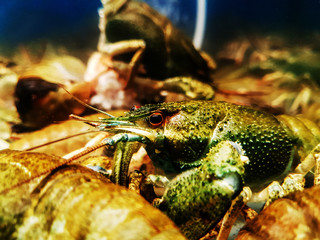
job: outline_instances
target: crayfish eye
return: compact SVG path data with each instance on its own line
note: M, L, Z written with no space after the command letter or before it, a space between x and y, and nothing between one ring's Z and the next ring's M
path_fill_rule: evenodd
M140 106L136 105L134 105L130 110L130 111L134 111L140 108Z
M157 112L152 114L149 116L149 123L153 126L158 126L162 124L164 120L164 117L162 113L161 112Z

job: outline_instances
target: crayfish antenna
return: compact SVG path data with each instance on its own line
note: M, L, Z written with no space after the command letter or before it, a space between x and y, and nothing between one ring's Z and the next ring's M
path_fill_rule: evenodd
M62 157L62 158L67 159L68 163L69 161L71 162L96 150L102 147L106 147L107 146L104 141L101 141L106 138L106 133L102 133L100 134L99 134L91 140L82 148L76 150Z
M82 105L97 112L101 113L110 117L114 117L114 116L104 111L94 107L86 103L75 96L68 91L62 84L58 84L59 86L60 87L65 91L75 100Z
M82 121L91 126L96 127L100 125L101 123L101 121L97 120L89 120L79 116L72 114L70 114L69 117L71 119L79 121Z
M88 131L75 134L67 136L67 137L60 138L52 141L47 142L43 144L42 144L32 147L25 149L23 150L26 151L31 151L42 147L47 146L51 144L57 143L61 141L62 141L75 137L87 134L97 132L101 132L98 130L91 130L93 131Z

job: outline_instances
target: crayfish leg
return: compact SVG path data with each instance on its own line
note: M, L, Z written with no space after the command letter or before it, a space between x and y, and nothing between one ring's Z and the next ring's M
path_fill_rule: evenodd
M320 185L320 154L318 153L314 156L316 156L316 165L315 170L314 183L315 187L316 185Z
M68 161L72 161L78 159L83 156L94 151L99 148L103 147L106 145L101 141L107 137L109 135L105 133L100 133L86 144L84 147L71 152L61 158L67 159Z
M243 191L243 183L244 165L239 152L235 147L235 143L228 141L223 141L211 148L200 166L183 172L171 180L160 202L157 207L164 212L178 225L182 233L189 239L198 239L206 234L215 225L223 218L226 212L231 211L231 219L237 218L233 216L234 209L229 210L234 199L238 199L238 195L242 193L240 197L241 201L248 198L245 194L247 190ZM240 210L236 210L235 214L239 215L241 208L240 206ZM229 234L221 234L224 237ZM235 205L240 204L236 201ZM243 202L239 205L243 206Z
M294 171L295 173L306 174L315 166L319 165L319 161L320 149L320 143L313 148L313 149L301 162L295 169Z
M104 37L100 39L98 46L98 51L106 54L112 58L112 57L123 54L127 53L134 52L134 54L129 63L127 71L126 76L125 86L123 86L124 89L132 87L134 80L135 77L139 68L140 62L142 56L145 51L146 47L145 41L141 39L137 39L125 40L111 43L109 42L103 42L105 41ZM114 68L113 66L109 66L110 68ZM103 37L106 34L102 34Z
M292 173L287 176L284 180L282 184L281 184L277 181L272 182L267 188L266 187L268 193L267 200L264 207L265 208L271 204L272 202L289 194L298 191L302 191L304 188L305 181L304 176L303 174L296 173Z
M114 183L125 186L128 186L129 181L128 174L129 167L133 154L137 152L141 146L141 143L135 142L118 142L116 146L116 150L114 155L111 179Z
M314 179L314 184L315 186L320 185L320 144L318 144L312 152L312 154L315 160L315 164Z
M242 215L244 219L246 223L247 223L253 220L258 214L259 213L252 208L246 205L241 209L241 217Z
M107 54L112 57L126 53L128 53L137 51L141 49L145 49L145 41L140 39L133 39L131 40L125 40L112 43L105 43L99 44L98 49L98 51L103 53Z
M315 167L314 180L314 185L320 185L320 143L313 148L313 149L301 162L295 169L293 173L289 174L283 181L282 185L276 181L272 182L267 188L268 194L267 201L265 207L269 205L275 200L282 197L286 196L291 193L298 191L302 191L304 189L305 181L305 176L311 169Z
M224 240L228 239L231 229L241 212L242 209L250 199L252 195L252 190L248 187L244 187L240 194L234 199L232 201L231 205L229 209L223 218L221 226L219 233L217 237L217 240Z
M125 87L125 88L129 88L132 87L134 80L135 77L139 68L139 63L143 54L145 50L145 47L142 47L136 51L134 55L130 61L129 66L129 72L127 78L127 83Z

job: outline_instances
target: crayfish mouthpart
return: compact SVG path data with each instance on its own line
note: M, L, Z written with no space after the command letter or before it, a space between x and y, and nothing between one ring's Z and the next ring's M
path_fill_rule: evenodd
M100 129L103 131L112 131L127 132L132 133L145 138L152 142L155 142L157 137L157 133L156 135L153 131L149 131L144 128L142 128L135 126L121 126L118 125L114 126L109 126L108 128Z

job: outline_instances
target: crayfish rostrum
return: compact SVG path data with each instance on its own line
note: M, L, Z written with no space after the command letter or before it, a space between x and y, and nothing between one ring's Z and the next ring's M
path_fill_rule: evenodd
M250 189L256 192L261 190L275 180L291 179L296 175L297 184L288 186L283 185L284 191L292 191L303 187L304 176L317 163L312 156L318 151L317 145L319 141L319 128L311 122L304 124L302 119L286 116L276 116L248 107L223 102L203 101L186 101L169 103L151 104L133 109L122 117L111 117L90 123L103 131L115 133L112 137L107 138L103 141L105 145L115 145L122 146L122 151L126 151L136 142L142 144L155 165L163 170L168 177L177 176L170 181L165 192L157 206L175 221L185 235L191 239L197 239L202 236L221 220L233 202L241 196L244 202L250 197L251 193ZM126 178L131 157L124 154L115 154L112 177L113 181L122 184L126 184ZM299 163L294 159L307 159ZM269 196L274 197L272 192Z

